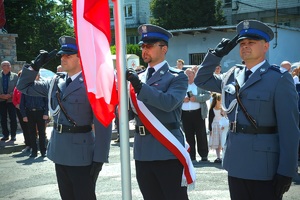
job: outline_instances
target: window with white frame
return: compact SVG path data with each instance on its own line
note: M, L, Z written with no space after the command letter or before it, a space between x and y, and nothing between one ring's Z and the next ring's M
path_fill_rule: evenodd
M130 4L127 5L126 4L124 8L125 18L132 17L133 15L132 5Z

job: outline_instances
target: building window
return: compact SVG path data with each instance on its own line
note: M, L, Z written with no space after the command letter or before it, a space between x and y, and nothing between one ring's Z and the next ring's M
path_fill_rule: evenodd
M289 26L290 26L290 22L278 22L278 25Z
M224 7L231 7L232 5L232 0L224 0Z
M114 19L114 14L112 6L110 9L110 19Z
M192 54L189 54L190 65L200 65L204 59L204 58L206 54L207 53L196 53Z
M127 36L127 44L138 44L139 40L138 36Z
M124 9L125 17L126 18L134 16L133 15L132 5L125 5Z

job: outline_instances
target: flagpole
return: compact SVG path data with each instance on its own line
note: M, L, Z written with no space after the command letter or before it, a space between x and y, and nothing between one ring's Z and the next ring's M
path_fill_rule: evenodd
M114 15L116 47L116 63L118 83L119 107L119 124L120 146L121 168L122 194L122 200L132 200L131 187L131 181L130 158L129 133L128 112L128 93L127 82L125 78L126 68L127 64L126 59L126 41L125 37L126 29L125 31L124 12L124 0L113 0L114 6Z

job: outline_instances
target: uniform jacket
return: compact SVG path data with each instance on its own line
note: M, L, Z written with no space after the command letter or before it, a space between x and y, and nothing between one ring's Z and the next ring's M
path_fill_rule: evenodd
M181 111L182 101L186 94L187 89L188 85L188 79L184 72L180 70L171 69L167 63L166 63L143 85L138 95L137 94L137 99L143 102L147 107L161 123L169 123L180 122L181 116ZM150 134L145 136L141 136L137 133L135 134L134 151L134 159L141 161L149 161L160 160L177 159L173 154L156 139ZM178 140L184 146L184 138L183 134L180 129L169 130ZM146 72L144 72L139 75L141 79L145 79L146 76ZM138 117L136 118L137 124L135 125L141 125L141 122Z
M10 77L8 83L8 94L12 95L13 97L13 92L18 80L18 77L16 73L12 72L10 72ZM5 93L3 91L3 86L2 84L3 82L2 78L3 74L1 70L0 77L0 94L1 94ZM6 101L8 102L12 102L12 98L11 98ZM4 99L0 99L0 101L5 101Z
M66 75L62 74L57 79L51 92L49 100L53 109L57 107L58 103L56 95L56 92L59 88L61 92L61 101L63 106L70 117L76 122L78 126L91 125L94 123L95 127L95 134L93 131L86 133L60 133L56 130L53 130L51 136L48 146L47 153L48 158L57 164L72 166L85 166L90 165L92 161L101 162L108 162L108 157L110 145L112 128L111 125L106 128L97 120L94 119L93 112L88 100L87 93L82 75L82 74L72 81L66 89ZM38 72L30 70L24 67L18 82L17 87L23 94L47 97L50 86L50 80L46 80L34 81ZM53 116L53 121L57 123L70 126L72 125L66 118L61 110L58 114Z
M286 176L291 177L296 173L297 167L297 152L299 140L299 132L298 125L299 117L297 105L298 98L291 75L287 72L272 66L266 61L262 66L257 69L244 84L245 67L238 67L230 76L225 87L225 103L226 107L237 97L234 90L235 78L240 86L240 98L247 111L256 121L258 126L277 126L278 131L274 134L251 134L237 133L229 131L223 163L224 168L228 171L229 176L246 179L261 180L272 180L276 173ZM199 70L194 81L196 85L210 91L221 92L221 83L225 76L214 76L213 72L220 59L212 54L208 53ZM237 112L237 124L252 126L245 116L242 110L238 107ZM233 111L226 114L231 122L235 120L236 104Z

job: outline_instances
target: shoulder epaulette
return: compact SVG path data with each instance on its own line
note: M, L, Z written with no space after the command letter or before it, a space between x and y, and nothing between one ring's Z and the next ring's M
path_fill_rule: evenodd
M282 74L288 71L284 68L277 65L271 65L270 68L271 69L278 72Z
M177 73L180 74L178 73L183 73L184 71L173 67L169 67L169 71L173 73Z

